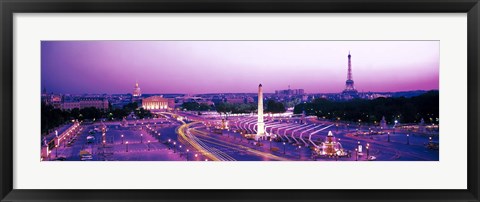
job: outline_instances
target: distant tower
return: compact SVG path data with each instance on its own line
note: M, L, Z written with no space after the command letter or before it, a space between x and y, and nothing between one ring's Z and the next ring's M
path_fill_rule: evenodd
M139 86L138 82L136 82L133 92L133 97L139 97L143 94L141 94L141 90Z
M348 69L347 78L346 82L345 89L342 93L344 98L349 99L358 97L358 92L354 87L354 82L352 77L351 58L350 52L349 51L348 58Z
M258 88L258 114L257 129L257 133L255 139L257 140L265 136L265 126L263 114L263 94L262 85L260 84Z

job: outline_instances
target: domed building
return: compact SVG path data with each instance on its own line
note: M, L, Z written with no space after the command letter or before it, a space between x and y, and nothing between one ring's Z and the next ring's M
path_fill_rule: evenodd
M141 97L142 93L141 95L141 90L139 86L138 82L136 82L133 92L133 97L137 97L135 98Z

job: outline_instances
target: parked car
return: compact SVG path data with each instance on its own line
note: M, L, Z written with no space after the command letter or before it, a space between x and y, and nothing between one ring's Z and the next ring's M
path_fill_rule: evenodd
M87 143L94 143L95 141L95 137L91 135L87 136L86 140L87 138Z
M56 161L64 161L67 159L64 157L59 157L54 160Z
M88 151L87 150L83 150L79 152L80 159L83 161L86 160L92 160L93 158L92 154Z
M92 160L93 158L94 157L90 154L84 154L86 155L82 155L81 158L82 161L88 160Z

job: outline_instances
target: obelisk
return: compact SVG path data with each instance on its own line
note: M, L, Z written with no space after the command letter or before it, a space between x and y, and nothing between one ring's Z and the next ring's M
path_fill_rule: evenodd
M258 114L257 129L257 133L255 139L258 140L263 137L265 136L265 126L263 114L263 95L262 86L263 85L259 84L258 91Z

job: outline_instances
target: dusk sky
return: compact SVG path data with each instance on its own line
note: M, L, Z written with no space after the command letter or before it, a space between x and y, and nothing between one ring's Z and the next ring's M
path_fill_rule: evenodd
M41 46L41 73L42 89L46 88L48 92L77 94L84 93L131 93L137 80L144 94L155 93L186 93L190 94L205 93L256 93L258 84L262 82L265 93L272 93L276 90L285 89L290 85L292 89L302 88L307 93L338 93L344 89L347 74L348 60L347 56L350 50L352 60L353 80L358 91L392 92L399 91L439 89L439 41L42 41Z

